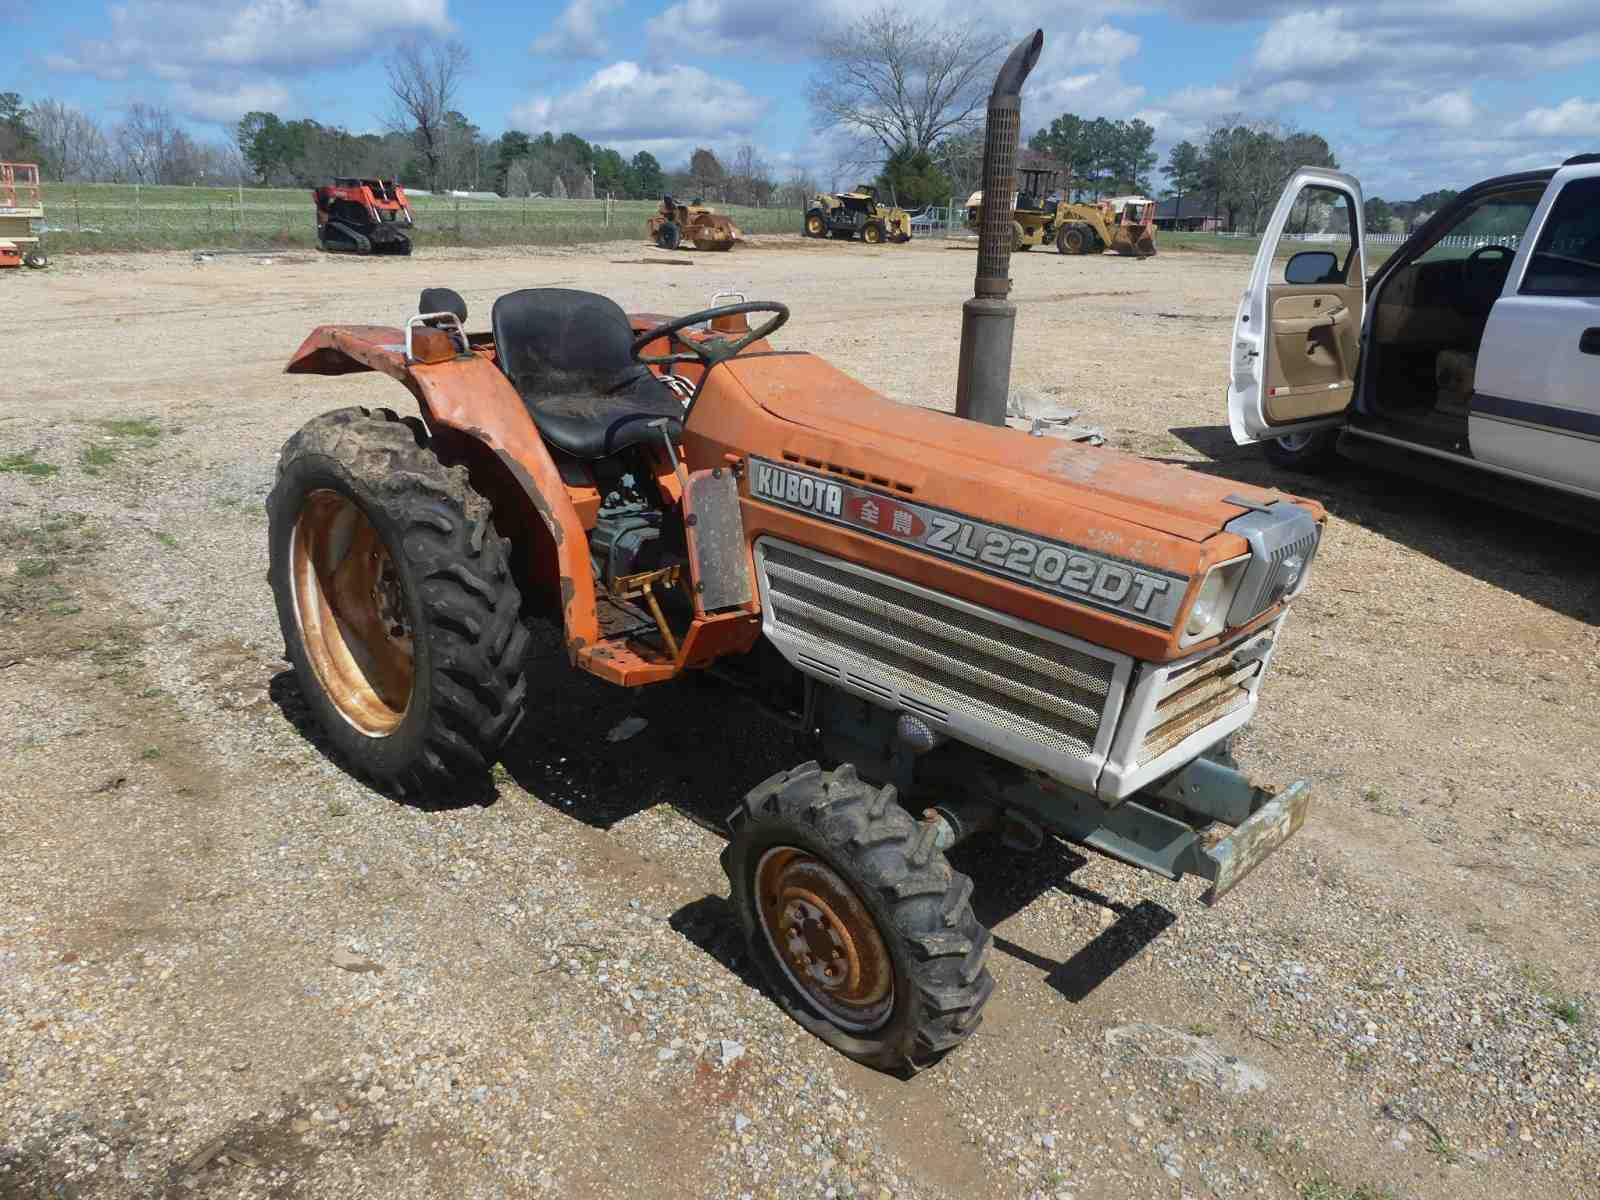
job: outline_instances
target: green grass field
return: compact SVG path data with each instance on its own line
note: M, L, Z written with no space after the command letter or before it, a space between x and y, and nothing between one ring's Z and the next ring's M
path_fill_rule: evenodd
M235 188L153 187L109 184L45 185L46 247L52 253L98 250L313 247L315 243L314 207L309 189L244 189L242 194ZM446 197L412 196L416 245L560 245L644 236L645 222L657 207L654 201L516 200L458 200ZM798 232L801 214L791 210L719 205L745 233Z

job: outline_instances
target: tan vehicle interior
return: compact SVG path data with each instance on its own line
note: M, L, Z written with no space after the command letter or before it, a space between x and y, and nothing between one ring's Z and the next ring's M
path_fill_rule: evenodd
M1367 379L1375 412L1402 427L1405 436L1458 452L1466 451L1469 400L1473 390L1477 355L1492 306L1503 288L1520 238L1528 226L1545 188L1541 183L1488 193L1469 205L1410 260L1393 271L1376 297Z

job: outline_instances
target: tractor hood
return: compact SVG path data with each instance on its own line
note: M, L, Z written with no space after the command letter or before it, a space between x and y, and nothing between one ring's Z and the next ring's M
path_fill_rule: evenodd
M1166 539L1197 543L1212 538L1249 509L1229 496L1263 505L1284 497L1279 493L1140 458L1115 450L961 420L950 414L893 402L809 354L776 354L735 359L724 366L766 412L823 438L804 454L863 478L889 480L898 491L912 490L920 501L1046 535L1060 534L1049 514L1101 515L1100 541L1110 550L1136 560L1146 557L1134 546L1121 544L1136 527Z

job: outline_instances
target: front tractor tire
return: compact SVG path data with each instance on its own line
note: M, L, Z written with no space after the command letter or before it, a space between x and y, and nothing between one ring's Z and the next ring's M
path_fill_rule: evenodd
M1089 235L1081 225L1069 224L1062 227L1056 235L1056 247L1059 253L1065 255L1082 255L1088 251Z
M994 984L984 962L992 940L970 909L971 880L953 870L934 844L933 824L918 824L897 802L895 788L869 786L848 764L826 773L814 761L773 777L750 792L728 820L734 834L721 859L749 950L779 1003L798 1023L843 1054L875 1068L909 1074L930 1064L975 1032Z
M411 799L483 791L496 753L522 717L526 684L521 669L529 635L520 621L520 594L510 568L511 545L492 526L490 506L470 485L465 467L446 467L429 448L420 422L351 407L314 418L288 440L280 455L276 482L268 498L270 580L287 651L307 704L339 755L360 774Z
M885 230L883 225L876 221L869 221L863 229L863 242L874 245L882 243L885 237Z
M666 221L658 229L656 235L656 245L663 250L676 250L682 242L682 231L675 221Z

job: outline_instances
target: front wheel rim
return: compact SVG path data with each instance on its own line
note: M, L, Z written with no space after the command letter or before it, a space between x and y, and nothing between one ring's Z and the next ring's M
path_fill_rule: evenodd
M367 737L383 737L399 726L409 709L415 678L414 637L396 564L371 521L353 500L331 489L317 489L306 496L291 532L289 563L294 615L305 655L326 696L345 721Z
M1303 452L1311 443L1314 437L1314 433L1301 431L1280 436L1276 440L1280 447L1286 452L1294 454Z
M780 846L767 850L756 865L755 882L757 915L769 950L788 981L818 1013L835 1025L853 1032L868 1032L885 1024L894 1010L895 995L893 963L876 922L851 887L821 859L794 846Z

